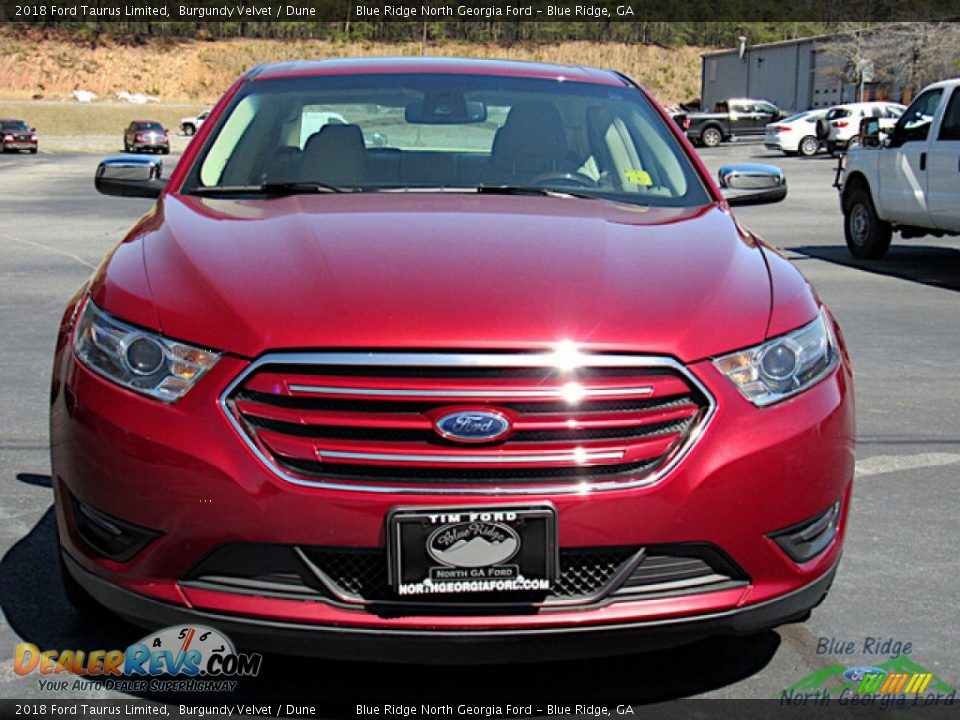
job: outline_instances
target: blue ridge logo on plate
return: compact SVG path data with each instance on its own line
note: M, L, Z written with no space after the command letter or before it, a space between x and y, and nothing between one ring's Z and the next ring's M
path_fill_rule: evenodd
M514 529L502 523L474 522L456 523L442 526L433 532L427 540L426 547L428 554L439 563L452 567L463 568L476 568L497 565L513 558L520 551L520 537Z

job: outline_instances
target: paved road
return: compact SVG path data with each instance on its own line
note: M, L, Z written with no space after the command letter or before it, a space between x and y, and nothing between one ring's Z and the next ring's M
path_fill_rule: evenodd
M499 667L464 671L456 668L389 668L267 657L261 677L244 683L239 692L247 698L287 698L304 692L358 702L428 700L438 693L476 699L560 701L588 696L630 701L699 695L724 698L769 698L814 670L839 662L848 666L880 663L884 658L860 652L867 637L912 643L911 659L956 686L960 685L960 630L955 617L955 600L960 594L954 547L960 503L960 373L957 354L960 331L960 242L928 239L898 241L886 262L851 263L845 254L829 159L780 158L755 145L733 145L703 152L712 171L725 162L771 160L785 167L791 194L781 205L741 209L741 220L788 253L840 318L856 369L859 425L858 476L846 552L834 590L809 623L746 639L717 639L653 655L531 668ZM46 648L122 648L142 634L118 621L83 622L62 600L55 570L46 417L48 375L56 326L66 301L150 201L98 197L91 186L96 155L0 156L0 519L0 697L52 697L38 688L36 676L16 677L10 662L15 644L25 640ZM849 658L816 653L820 636L855 642L859 651Z

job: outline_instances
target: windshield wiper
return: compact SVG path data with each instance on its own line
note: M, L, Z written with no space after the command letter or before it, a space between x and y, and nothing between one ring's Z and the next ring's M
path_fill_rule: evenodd
M276 197L298 194L325 193L336 193L347 192L343 188L322 183L309 181L311 182L266 182L259 185L244 185L197 187L192 189L189 193L207 196L258 194Z
M536 186L508 185L487 185L483 184L476 187L476 192L484 194L515 195L521 195L594 199L603 199L598 195L576 189L560 188L552 188Z

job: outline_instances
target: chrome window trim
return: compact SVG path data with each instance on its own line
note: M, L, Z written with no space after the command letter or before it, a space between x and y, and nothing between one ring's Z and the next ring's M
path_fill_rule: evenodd
M644 488L658 483L676 467L699 441L714 418L717 406L715 398L690 370L673 358L667 356L578 353L573 364L556 352L409 353L387 352L331 352L293 353L268 353L251 362L221 393L218 403L223 414L245 445L273 475L294 485L341 491L387 494L471 496L521 496L586 494L597 492ZM571 376L578 368L666 368L680 373L707 401L706 412L679 451L662 468L642 478L630 481L601 480L595 482L575 481L560 485L536 485L515 487L510 485L418 487L408 485L351 483L340 481L311 480L285 472L260 450L244 429L228 405L228 398L250 375L264 365L354 365L364 367L407 367L558 368L564 370L569 365Z

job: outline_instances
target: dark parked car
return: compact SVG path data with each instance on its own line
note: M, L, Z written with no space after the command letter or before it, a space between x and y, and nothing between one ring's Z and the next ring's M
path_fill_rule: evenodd
M35 128L30 127L27 123L21 120L9 119L1 119L0 124L0 152L28 150L32 155L38 152L38 140Z
M157 201L69 303L60 330L53 370L50 435L62 569L67 595L81 607L104 605L145 626L201 623L261 649L386 661L469 662L626 653L714 633L753 632L806 618L827 592L839 562L853 477L853 394L850 364L834 319L790 261L736 222L731 204L782 200L787 191L780 169L756 165L727 166L718 188L676 126L643 88L617 72L569 66L437 58L335 60L258 66L233 85L167 180L156 175L160 158L122 156L101 162L95 182L102 193L157 197ZM319 112L338 113L347 123L311 122Z
M707 147L715 147L723 141L736 137L764 136L767 123L774 122L786 116L779 108L766 100L742 99L731 99L717 103L713 112L690 112L673 116L690 140Z
M151 121L133 121L126 129L124 136L124 149L128 152L151 151L169 154L169 137L167 129L159 122Z

